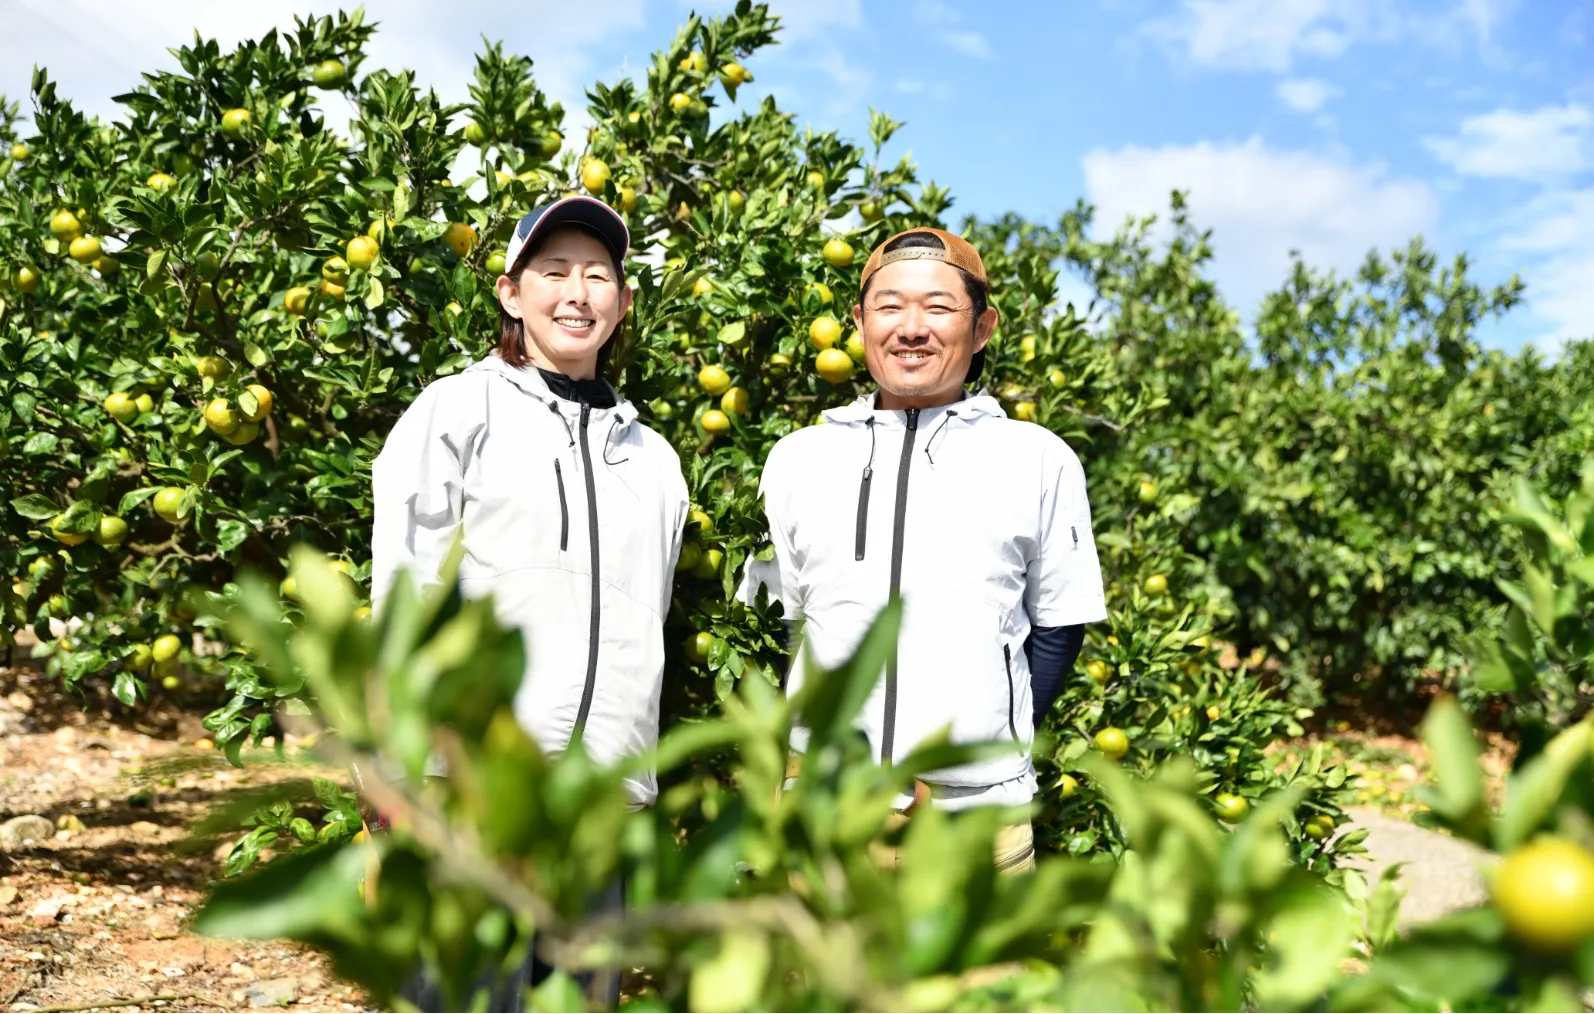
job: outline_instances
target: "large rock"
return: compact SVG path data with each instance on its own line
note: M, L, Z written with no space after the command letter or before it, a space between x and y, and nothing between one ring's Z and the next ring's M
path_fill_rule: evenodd
M45 842L52 839L56 830L55 825L47 818L37 815L22 815L10 819L0 826L0 849L11 850L33 843Z
M1421 827L1409 821L1384 816L1371 808L1351 808L1351 821L1344 830L1365 829L1370 833L1365 842L1367 856L1345 861L1347 866L1363 869L1371 886L1385 870L1397 863L1402 863L1398 884L1404 893L1397 922L1402 929L1428 922L1455 911L1480 904L1488 898L1481 871L1494 860L1490 853L1455 837Z
M298 980L291 978L276 978L252 983L243 991L251 1008L259 1008L290 1005L296 1002L299 996Z

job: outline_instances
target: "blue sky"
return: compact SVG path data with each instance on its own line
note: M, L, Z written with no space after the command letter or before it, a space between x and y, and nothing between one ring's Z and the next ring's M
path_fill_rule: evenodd
M771 92L805 122L862 140L870 105L908 123L886 154L912 153L922 173L953 189L956 213L993 214L1009 210L1048 220L1083 198L1098 206L1101 229L1164 208L1170 188L1187 189L1197 223L1213 229L1218 255L1214 270L1228 298L1246 311L1284 276L1292 248L1317 266L1352 271L1370 247L1397 247L1419 232L1445 256L1467 251L1481 280L1502 280L1515 270L1528 282L1528 305L1484 333L1492 344L1553 349L1566 339L1594 336L1594 0L1093 0L953 2L949 0L778 0L772 5L786 23L782 45L750 61L758 81L743 93L743 105ZM374 0L366 10L383 25L372 53L377 64L410 66L448 97L461 97L483 33L533 57L544 89L576 108L585 85L639 69L694 6L672 0L608 0L582 3ZM0 93L24 96L30 63L48 65L66 93L90 110L113 112L109 99L197 28L228 43L336 4L263 0L243 5L174 0L147 6L97 0L11 0L0 9L0 26L13 56L0 71ZM708 12L730 8L728 1L694 5Z

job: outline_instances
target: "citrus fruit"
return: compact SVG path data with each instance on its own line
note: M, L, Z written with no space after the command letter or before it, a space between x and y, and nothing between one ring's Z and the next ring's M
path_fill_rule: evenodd
M251 384L245 389L256 398L256 409L252 412L246 411L242 412L243 418L250 422L257 422L269 415L273 407L274 399L271 391L260 384Z
M706 533L715 531L712 517L700 509L693 508L688 511L687 525L696 525L699 532Z
M595 158L589 158L582 167L581 172L582 184L589 194L600 195L611 177L610 167L603 160Z
M718 576L723 560L723 551L714 547L703 548L699 559L692 571L693 576L705 580L709 580Z
M726 413L732 415L746 414L750 405L750 395L746 389L733 386L726 391L720 400L720 407Z
M1493 900L1510 934L1536 951L1553 954L1569 953L1594 935L1594 853L1567 838L1547 836L1518 846L1506 855L1495 871L1492 886Z
M112 548L122 543L128 534L128 525L123 519L115 515L103 515L100 519L94 535L94 541L103 547Z
M822 256L833 268L844 268L850 266L854 258L854 250L850 243L839 237L833 237L824 244L821 252Z
M150 175L145 182L148 187L159 192L165 192L174 188L177 183L176 178L164 172L157 172Z
M1215 705L1211 705L1205 709L1205 713L1208 719L1212 721L1217 721L1221 716L1221 711L1219 707Z
M232 430L222 435L227 442L235 446L243 446L252 442L259 436L260 428L257 422L247 421L239 424Z
M1036 355L1036 337L1032 334L1021 337L1020 342L1021 357L1024 362L1033 361Z
M468 121L464 128L464 136L469 143L478 147L486 145L487 140L487 133L484 127L476 121Z
M540 146L539 153L545 159L551 159L561 148L563 139L561 133L556 130L549 130L544 136Z
M859 212L864 221L872 223L880 220L885 215L879 201L871 200L865 200L859 206Z
M15 273L12 279L13 283L20 292L30 293L36 289L39 277L35 270L27 266L21 266Z
M79 236L72 240L69 246L69 254L72 259L84 264L89 264L100 258L103 251L99 240L93 237Z
M49 225L51 233L58 239L68 240L77 236L81 231L81 225L78 219L71 211L62 209L52 215Z
M217 398L211 400L206 406L203 413L206 425L214 432L223 435L231 432L239 425L239 419L229 402L224 398Z
M284 307L291 313L302 316L306 313L312 290L304 286L294 286L287 290L284 297Z
M290 575L282 580L279 585L279 591L282 596L289 599L297 599L297 587L296 578Z
M634 188L630 186L620 186L617 192L619 206L624 211L629 212L635 209L636 193Z
M1312 839L1319 840L1327 838L1334 829L1334 820L1326 814L1312 814L1306 818L1303 829L1305 834Z
M443 234L442 238L457 256L463 257L468 255L476 241L476 232L470 225L460 222L453 222L448 225Z
M24 143L18 142L13 144L10 150L11 158L16 161L25 161L29 156L29 147Z
M707 433L717 435L726 433L731 430L731 423L728 415L720 409L709 409L702 413L699 419L699 425Z
M89 538L89 533L64 532L60 527L65 515L58 515L50 521L49 528L54 538L67 546L76 546L81 544Z
M811 293L817 295L821 302L825 304L829 304L833 302L833 294L829 286L822 282L809 283L805 288L805 296Z
M1077 780L1073 776L1066 774L1061 775L1056 784L1060 797L1065 798L1071 797L1077 792L1078 786Z
M1027 422L1036 422L1038 418L1038 407L1034 401L1025 400L1017 402L1014 406L1014 418Z
M194 270L199 277L207 281L213 281L219 276L221 267L220 260L217 254L212 251L204 251L197 256L194 261Z
M683 543L676 565L675 570L679 572L687 572L692 570L697 564L701 556L701 549L698 544L691 542Z
M866 357L866 351L860 333L852 330L843 344L843 348L857 365L864 365Z
M158 664L167 662L177 657L181 649L181 640L176 634L165 634L156 638L152 644L152 659Z
M345 256L349 266L358 270L369 270L376 262L380 249L377 241L370 236L358 235L349 240L346 245Z
M1085 665L1087 673L1093 681L1099 684L1106 683L1111 674L1111 669L1108 663L1100 659L1093 659Z
M698 375L698 384L709 396L718 397L731 387L731 379L725 368L712 364L702 367Z
M833 348L841 340L842 332L842 326L834 317L827 315L815 318L810 324L808 331L810 340L817 349L824 350Z
M350 616L357 622L368 620L372 615L372 610L370 606L364 605L355 608Z
M1127 735L1120 729L1116 727L1106 727L1095 734L1093 742L1096 748L1106 756L1115 760L1121 758L1129 751L1129 741Z
M125 392L113 392L104 399L102 404L105 410L116 419L124 423L129 422L139 414L139 410L135 400Z
M1147 480L1143 480L1138 483L1137 495L1140 502L1149 504L1156 500L1158 489L1154 482Z
M708 70L708 62L706 57L701 51L693 51L680 60L678 65L681 70L690 72L703 73Z
M242 108L235 108L227 111L223 116L221 122L222 131L229 136L236 138L242 135L252 120L249 110Z
M699 278L694 282L693 289L693 296L699 298L705 296L713 291L714 285L710 279L705 276Z
M1153 596L1160 596L1166 593L1168 589L1167 576L1159 573L1150 575L1145 579L1143 587L1146 594Z
M791 365L791 358L783 353L772 353L766 361L766 365L772 373L782 373L789 369Z
M115 277L120 271L120 262L109 255L103 255L90 264L92 268L105 278Z
M492 275L500 275L504 273L506 268L506 258L504 253L496 251L487 256L484 263L484 267L487 272Z
M854 370L853 359L843 351L835 348L827 348L820 352L815 360L815 371L825 380L833 384L843 383L852 377Z
M146 672L150 667L153 660L151 647L144 643L135 643L129 653L123 657L124 667L136 672Z
M1228 823L1236 823L1243 819L1249 809L1249 803L1244 797L1231 793L1220 793L1214 798L1217 814L1220 819Z
M205 355L196 360L196 371L200 377L210 377L217 380L223 379L230 374L231 368L225 359L211 355Z
M733 87L753 80L752 75L739 63L732 61L721 66L719 73L722 82Z
M339 300L343 299L346 293L346 289L344 285L323 279L319 287L321 291L330 299Z
M181 681L179 677L175 675L167 675L160 681L163 688L169 691L176 691L181 685Z
M181 518L181 509L185 491L180 487L169 486L161 489L153 497L153 508L158 516L169 523L177 523Z
M741 191L737 190L731 190L727 196L727 205L730 211L734 215L738 215L744 210L745 204L745 198Z
M693 101L690 95L679 92L672 94L669 100L669 104L671 109L676 112L683 112L691 108Z
M313 84L322 89L330 89L338 87L345 81L347 74L346 67L341 61L334 59L328 59L318 64L313 70L311 76Z
M689 661L700 665L706 663L710 652L716 640L715 636L708 632L699 632L688 637L685 643L685 654Z
M806 182L811 186L817 188L823 188L826 182L825 177L819 170L810 170L806 176Z

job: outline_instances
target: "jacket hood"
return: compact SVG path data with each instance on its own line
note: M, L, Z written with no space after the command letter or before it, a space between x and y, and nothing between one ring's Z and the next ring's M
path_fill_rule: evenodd
M825 411L821 414L827 423L860 425L872 419L887 422L900 418L898 412L874 408L875 392L863 394L852 403ZM987 389L981 389L978 393L968 394L960 401L928 411L936 412L954 410L959 418L968 422L974 422L981 417L1008 418L997 399L989 394Z
M556 404L559 400L549 388L536 367L517 368L508 364L495 354L489 354L466 369L465 373L486 372L498 374L527 394L545 403ZM614 408L596 409L597 413L611 413L620 425L627 426L637 418L637 412L633 404L616 391ZM616 390L608 382L604 381L611 391Z

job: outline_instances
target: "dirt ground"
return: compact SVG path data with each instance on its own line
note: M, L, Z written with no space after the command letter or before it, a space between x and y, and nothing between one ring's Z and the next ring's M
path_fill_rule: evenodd
M0 669L0 824L26 814L42 817L58 829L47 839L0 850L0 1011L97 1010L247 1010L285 1006L321 1011L369 1011L358 990L332 978L322 957L293 944L221 941L197 937L183 928L239 832L233 819L226 835L193 837L188 830L222 807L245 805L257 789L274 788L307 797L312 776L342 777L301 762L281 762L266 750L239 771L214 750L194 745L206 735L196 719L167 696L130 710L107 698L81 698L61 693L58 682L29 669Z

